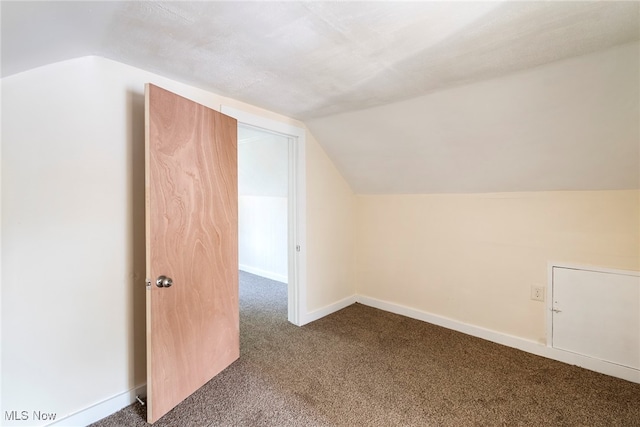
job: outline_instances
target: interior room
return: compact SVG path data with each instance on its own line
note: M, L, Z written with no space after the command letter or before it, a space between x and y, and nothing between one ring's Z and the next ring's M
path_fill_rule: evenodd
M286 136L244 126L238 126L238 159L239 239L239 269L244 271L284 283L288 283L288 236L289 142Z
M1 425L92 425L147 425L143 404L149 398L148 296L163 291L147 268L149 142L149 83L237 124L237 155L248 160L229 184L237 198L238 260L225 267L256 283L255 293L239 293L239 358L162 418L155 425L551 425L632 425L640 416L640 2L163 2L2 1L0 5L1 249ZM261 293L268 282L279 283L282 294Z

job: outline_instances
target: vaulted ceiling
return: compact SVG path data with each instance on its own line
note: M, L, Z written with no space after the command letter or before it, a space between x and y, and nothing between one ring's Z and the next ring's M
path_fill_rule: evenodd
M547 75L535 75L535 70L564 63L573 71L600 61L582 62L575 58L635 42L640 38L639 2L140 2L1 2L2 77L45 64L87 55L99 55L305 121L356 192L453 192L628 188L638 186L637 119L626 116L637 114L637 86L628 75L637 70L637 47L609 58L622 61L617 68L588 71L599 90L608 93L610 73L633 82L621 101L608 97L604 107L592 97L580 98L580 90L594 86L592 80L578 79L583 85L534 104L528 102ZM554 108L571 119L566 126L576 126L598 113L606 115L611 108L625 116L571 135L564 129L549 135L526 126L549 124ZM585 153L553 160L553 145L561 144L559 152L581 148L576 139L587 138ZM531 87L518 102L504 98L503 91L517 91L522 88L514 74ZM565 111L565 96L587 109L576 117ZM602 162L603 140L613 141L613 153ZM486 98L487 93L501 93L496 100L479 103L469 98L475 95ZM514 125L505 129L495 122L504 114ZM553 84L571 86L571 78L562 75ZM567 169L553 179L557 165L564 163ZM469 100L455 109L456 98ZM494 88L485 82L504 81ZM541 115L531 109L550 109ZM528 114L532 121L519 123Z

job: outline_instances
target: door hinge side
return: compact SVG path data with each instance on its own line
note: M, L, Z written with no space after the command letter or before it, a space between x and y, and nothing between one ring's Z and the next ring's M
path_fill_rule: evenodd
M145 401L146 399L140 397L140 395L136 395L136 399L140 404L142 406L146 406L146 401Z

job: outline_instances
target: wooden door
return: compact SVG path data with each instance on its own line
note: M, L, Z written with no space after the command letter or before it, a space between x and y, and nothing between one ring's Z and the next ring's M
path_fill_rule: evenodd
M239 357L239 336L237 212L238 207L237 184L237 124L236 120L151 84L145 87L146 166L146 272L151 284L147 286L147 421L153 423L224 369ZM172 286L157 287L156 280L161 276L172 278Z

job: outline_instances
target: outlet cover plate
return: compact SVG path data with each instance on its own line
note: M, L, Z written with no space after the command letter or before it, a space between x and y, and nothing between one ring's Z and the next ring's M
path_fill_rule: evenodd
M536 285L532 285L531 290L531 298L532 300L541 301L545 301L545 288L542 286Z

